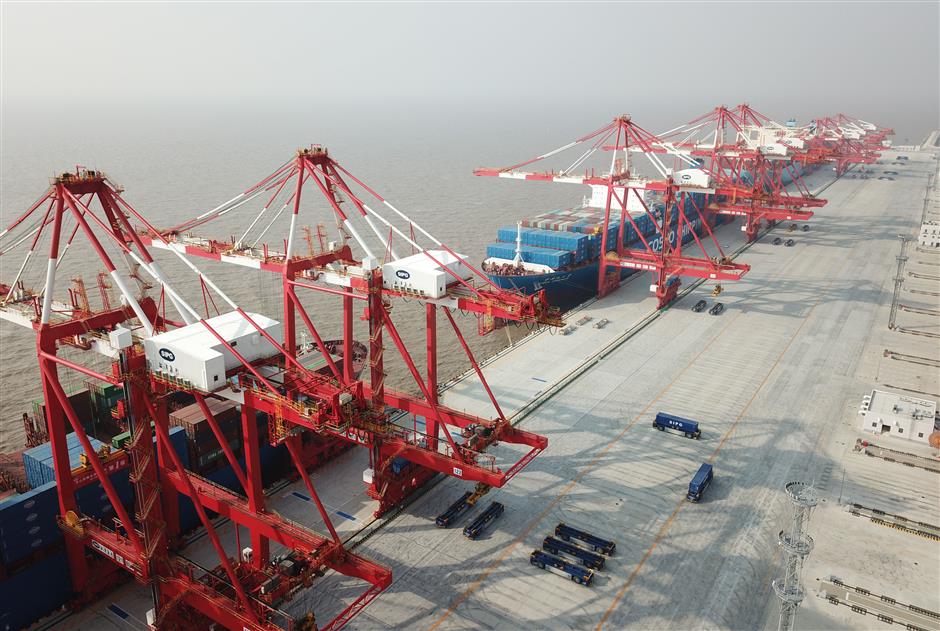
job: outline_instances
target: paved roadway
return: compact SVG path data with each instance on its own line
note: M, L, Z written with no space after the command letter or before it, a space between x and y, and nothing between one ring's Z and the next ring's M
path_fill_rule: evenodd
M879 305L889 300L897 233L911 231L919 218L927 163L913 161L895 181L843 179L825 191L830 204L819 212L809 233L798 233L793 249L760 242L742 257L754 267L743 282L727 286L722 298L728 309L719 317L693 313L687 308L711 289L705 286L600 361L527 418L523 427L549 436L551 447L505 488L490 494L508 507L491 535L471 543L456 530L436 530L431 519L464 489L459 481L443 482L358 550L394 568L396 584L352 623L352 628L683 628L708 627L753 628L762 624L775 554L775 535L781 525L782 485L792 478L813 479L832 465L815 447L827 439L845 404L865 391L854 372ZM528 565L528 554L559 520L579 525L618 542L618 552L589 590ZM659 409L701 420L703 431L701 442L653 431L648 423ZM689 478L703 460L715 463L716 480L704 502L695 506L682 500ZM509 389L556 370L553 357L522 348L530 370L500 377L515 379ZM332 595L325 588L309 598L325 603ZM609 318L621 326L636 318Z
M913 627L927 631L940 631L940 619L935 614L931 615L913 610L906 605L887 600L878 595L861 593L843 584L838 584L822 580L819 584L820 595L827 598L833 598L853 609L853 613L860 615L875 616L883 616L893 622L881 621L890 624L901 624L908 628ZM873 624L865 621L866 625Z
M897 232L910 232L920 213L926 164L913 160L895 181L840 179L824 193L831 203L817 213L809 233L796 233L796 247L773 246L767 238L742 255L754 268L742 283L726 285L724 315L693 314L688 307L709 294L712 284L703 285L636 335L616 348L529 415L522 426L550 437L550 447L504 488L488 495L506 505L506 512L484 539L470 543L457 529L435 529L432 519L465 490L466 484L449 478L436 486L356 550L392 567L396 583L348 626L353 629L416 628L686 628L705 627L754 628L764 623L786 480L830 475L834 464L814 447L827 441L835 419L868 388L853 374L879 307L890 300ZM650 313L654 305L642 276L610 298L587 307L583 312L612 322L600 331L587 324L566 337L538 335L487 365L486 372L509 414ZM617 554L597 576L594 588L584 588L528 565L528 555L561 520L617 541ZM317 473L315 483L329 506L364 520L370 508L357 482L355 490L345 482L333 489L331 468L345 481L357 479L363 463L353 454ZM286 608L294 613L313 609L324 622L361 591L361 585L330 574ZM137 629L147 607L146 591L129 584L113 597L137 621L117 621L102 602L58 628L94 629L106 620ZM650 420L660 409L701 420L703 436L698 442L652 430ZM694 505L683 500L688 481L702 461L714 462L717 477L703 503ZM446 404L488 415L488 401L468 382L460 382L443 397ZM278 494L271 505L289 517L323 529L291 487ZM718 237L731 250L741 244L740 233L728 226ZM208 545L193 545L188 554L205 563L213 558ZM358 526L338 520L344 530Z

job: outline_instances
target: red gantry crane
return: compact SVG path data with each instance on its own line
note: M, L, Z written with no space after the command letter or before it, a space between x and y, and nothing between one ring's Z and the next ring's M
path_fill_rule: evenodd
M301 289L342 297L344 345L353 343L353 301L364 301L364 317L369 323L370 382L363 385L363 393L380 413L386 406L422 417L427 425L424 433L387 424L384 436L363 427L351 432L339 432L338 438L361 441L372 449L372 495L381 502L376 514L383 513L437 471L494 486L501 486L544 447L544 441L509 426L453 316L454 309L477 314L481 335L506 321L553 326L562 324L558 310L548 305L542 292L529 296L499 288L468 262L334 160L325 148L315 145L303 150L268 177L216 208L160 234L141 237L146 243L194 256L279 273L283 279L285 352L296 356L295 316L299 316L320 348L321 336L297 295ZM494 407L495 423L447 409L437 403L437 310L441 310ZM306 188L312 187L334 215L340 238L329 251L300 255L297 250L296 229ZM390 315L392 300L401 298L425 302L426 325L427 381L423 380ZM227 243L195 237L185 232L244 207L259 196L265 201L239 237ZM423 397L416 398L386 388L384 381L384 334L390 337ZM481 450L496 442L526 444L532 451L504 472ZM279 252L260 241L280 222L288 226ZM391 475L390 462L400 455L424 469ZM445 425L473 432L471 449L457 445ZM276 417L287 412L259 402L260 410ZM353 220L359 218L368 227L370 239L357 229ZM361 262L352 256L352 247L362 252ZM379 204L389 212L391 219L373 207ZM398 253L406 248L415 253L405 256ZM348 383L353 378L347 373L341 380Z
M840 113L835 116L836 123L846 129L851 129L860 133L866 146L872 150L879 151L891 145L888 137L894 135L894 130L891 128L882 127L855 117Z
M650 271L654 278L651 288L662 308L675 298L682 276L710 279L715 281L738 280L750 269L748 265L733 262L726 255L712 232L706 213L706 196L716 194L714 177L685 151L677 151L662 140L639 126L629 116L623 115L601 128L559 148L518 164L502 168L478 168L475 175L528 180L585 184L592 187L591 205L604 209L598 277L598 295L603 296L619 285L622 269ZM566 153L573 149L580 153L568 167L561 170L529 171L522 169ZM606 172L584 166L599 151L611 152ZM623 243L623 230L630 224L639 237L640 246L628 247ZM655 229L649 237L643 235L635 220L641 215L648 216ZM614 245L609 248L608 231L613 221L619 221L618 236ZM635 163L639 156L647 158L653 176L641 173ZM699 252L690 254L683 246L690 237ZM710 255L705 245L708 240L713 244L715 253ZM667 167L664 156L674 159L674 167ZM658 212L651 207L654 201L661 205Z
M709 197L708 209L719 214L742 217L744 221L742 228L750 242L756 238L764 221L771 225L778 221L806 221L814 215L811 209L824 206L827 202L812 195L803 181L801 174L806 165L818 163L820 159L810 154L791 128L773 121L745 104L732 109L721 106L683 125L663 133L660 137L670 149L695 157L716 178L716 192Z
M873 124L841 114L818 118L805 127L798 130L796 137L805 142L807 153L818 161L834 162L837 176L842 176L853 164L873 164L880 156L880 152L889 145L888 136L894 133L892 129L879 127Z
M339 629L391 583L391 570L346 550L307 473L300 452L301 434L309 433L368 447L372 474L371 493L379 502L377 514L387 510L436 472L479 483L477 491L504 484L548 445L545 438L513 427L504 416L453 317L454 308L478 314L485 332L496 318L556 326L561 320L540 295L523 296L496 288L462 258L333 160L325 149L315 146L301 151L271 175L232 200L176 229L161 232L136 211L102 172L82 168L56 177L47 191L0 234L4 256L27 243L29 248L14 278L0 286L0 317L34 331L59 495L59 510L77 602L87 602L121 579L121 569L151 587L155 605L150 622L158 629L210 629L215 623L230 629ZM188 470L169 437L168 398L182 391L195 398L242 488L232 492ZM132 433L125 451L96 453L62 385L60 371L72 371L123 390L122 408ZM284 518L266 504L260 467L258 412L268 417L267 441L284 445L329 535L322 535ZM480 418L444 407L437 401L437 310L442 311L493 403L494 418ZM243 309L191 261L193 255L281 275L283 319L279 321ZM71 245L87 244L122 296L119 306L110 305L104 290L101 306L72 290L69 302L56 299L57 272ZM360 596L333 605L332 620L320 626L310 614L297 619L277 607L330 570L366 584ZM314 185L335 215L341 239L301 253L297 232L305 184ZM425 302L428 366L423 379L391 318L391 302L403 296ZM206 569L184 558L177 549L179 530L178 498L189 497L218 557L218 567ZM297 295L304 289L335 296L342 304L341 367ZM193 237L185 232L261 197L268 200L240 238L230 243ZM233 401L240 406L245 449L243 467L236 458L206 402L211 398ZM75 487L90 477L99 480L116 514L115 523L103 523L80 513ZM414 396L385 387L385 339L391 339L422 394ZM192 305L152 254L166 249L194 277L203 297L202 311ZM369 379L360 381L352 371L354 305L359 303L369 327ZM128 461L135 495L133 510L126 509L108 475ZM210 511L236 523L235 556L229 554L209 515ZM112 367L106 372L60 355L64 347L105 357ZM89 464L72 471L66 444L67 431L75 431ZM286 209L288 227L277 252L261 242ZM354 219L362 219L385 250L385 265L355 227ZM44 258L45 272L36 290L28 285L31 260ZM425 418L424 430L393 422L397 410ZM309 350L297 344L297 316L317 343ZM366 204L367 197L378 200L400 221L389 221ZM498 444L509 445L506 465L485 450ZM305 353L322 355L325 371L309 370ZM241 549L239 529L249 532L251 548ZM395 248L407 244L416 254L399 257ZM272 559L271 542L288 550ZM390 465L401 458L409 464L402 471Z

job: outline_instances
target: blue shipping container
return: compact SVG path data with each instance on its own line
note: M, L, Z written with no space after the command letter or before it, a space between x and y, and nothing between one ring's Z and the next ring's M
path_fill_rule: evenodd
M590 235L575 232L548 230L536 228L523 228L520 233L523 244L565 250L573 252L586 252ZM514 227L503 227L497 231L497 240L515 243L518 230Z
M58 499L54 482L18 495L10 497L0 503L0 563L10 564L62 539L62 533L55 518L58 513Z
M283 475L283 468L288 459L287 451L284 445L273 447L267 444L262 444L259 451L259 458L263 475L263 484L267 486ZM201 526L198 516L192 502L187 496L179 495L179 514L180 528L182 532L187 532ZM237 493L243 494L240 484L231 467L228 464L203 477ZM238 461L243 470L245 462L244 455Z
M45 443L36 447L23 451L24 468L28 482L33 489L55 480L55 474L51 444ZM79 467L84 450L76 434L70 432L66 438L66 442L71 468ZM104 443L92 437L88 437L92 447L97 451Z
M566 251L528 246L521 246L520 251L523 261L548 266L554 269L571 265L574 261L572 253ZM511 260L515 258L516 249L515 244L501 243L487 245L487 256Z
M713 478L713 468L711 464L703 463L690 482L687 499L693 502L700 501L705 491L709 486Z
M36 621L52 613L66 604L72 593L70 574L65 551L60 550L0 582L0 631L13 631L26 628Z
M50 443L46 443L22 452L27 481L33 489L45 484L55 481L55 472L52 451ZM67 437L67 446L69 455L70 465L73 469L81 466L81 457L84 453L84 449L74 433L69 433ZM172 427L169 432L171 441L174 445L178 454L185 460L184 466L188 466L188 451L185 444L186 438L185 430L180 427ZM104 443L92 437L89 437L90 443L97 452Z
M22 494L7 498L0 503L0 562L8 564L59 541L62 535L56 520L59 510L56 484L53 480ZM99 520L109 527L115 512L100 482L76 490L76 502L81 513ZM133 487L129 479L129 469L124 469L111 474L110 479L125 508L132 509L134 496ZM185 467L188 463L188 454L185 431L181 428L171 428L170 438Z
M684 434L686 437L698 439L701 434L697 421L687 419L664 412L659 412L656 416L652 426L663 431L665 428L676 430Z

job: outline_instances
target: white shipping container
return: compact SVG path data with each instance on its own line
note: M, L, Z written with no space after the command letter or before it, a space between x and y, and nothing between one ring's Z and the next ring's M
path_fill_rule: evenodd
M384 288L405 293L412 293L431 298L439 298L446 295L446 286L456 281L454 275L462 279L468 279L472 275L469 269L461 262L463 255L458 255L460 259L443 250L427 250L434 260L422 252L382 265L383 283ZM435 260L443 264L438 265Z
M144 340L144 345L148 368L151 372L187 381L200 390L209 392L222 388L226 384L225 373L241 365L239 359L220 342L200 321ZM281 352L263 336L239 312L229 312L210 319L206 321L221 337L249 362L268 358ZM280 341L283 328L279 322L259 314L249 313L249 317L274 339Z

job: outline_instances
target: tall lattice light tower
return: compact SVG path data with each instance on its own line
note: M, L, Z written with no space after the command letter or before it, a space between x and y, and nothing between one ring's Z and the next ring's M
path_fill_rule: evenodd
M904 282L903 272L905 264L908 259L906 255L907 244L911 239L899 233L898 237L900 241L900 254L896 257L897 261L897 272L894 279L895 284L890 311L888 328L893 331L895 327L901 288Z
M796 612L804 596L804 592L801 583L801 576L804 562L813 547L813 539L805 532L812 508L817 505L817 498L812 487L802 482L789 482L785 488L793 507L793 512L789 530L782 530L779 534L779 544L783 551L785 562L785 573L783 578L775 579L772 584L775 592L781 601L778 631L792 631L794 624Z

